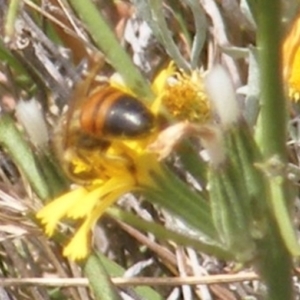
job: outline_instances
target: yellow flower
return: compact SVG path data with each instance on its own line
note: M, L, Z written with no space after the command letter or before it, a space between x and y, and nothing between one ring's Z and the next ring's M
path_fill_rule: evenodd
M103 151L87 150L75 150L68 153L70 163L69 167L74 175L81 179L89 176L89 181L87 185L78 187L51 202L38 212L37 216L45 226L46 235L52 236L61 219L79 220L81 223L74 236L64 249L63 254L73 260L83 259L88 255L90 244L90 232L98 218L104 213L105 209L113 204L123 195L141 188L155 189L155 183L151 174L164 174L156 154L148 151L147 147L157 138L157 131L142 139L134 140L113 140L107 149ZM193 121L202 121L208 118L210 109L202 89L202 80L194 71L190 77L182 72L175 72L174 64L172 63L157 76L153 84L153 91L156 95L156 99L151 107L152 112L157 116L161 104L165 106L174 117L184 118ZM176 99L173 104L171 99ZM187 101L185 105L184 98Z
M211 117L211 109L210 104L204 91L203 79L199 71L195 69L191 75L181 72L176 73L175 76L168 79L161 101L163 105L167 110L170 113L178 120L187 120L192 122L203 123L208 121Z
M287 85L289 98L297 103L300 99L300 40L300 16L298 16L294 22L291 29L286 37L284 42L282 51L283 61L283 73L284 79Z

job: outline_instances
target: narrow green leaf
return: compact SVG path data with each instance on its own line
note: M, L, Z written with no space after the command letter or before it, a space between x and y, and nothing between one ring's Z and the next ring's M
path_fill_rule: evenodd
M291 218L287 203L286 202L286 196L285 192L286 188L285 178L278 175L270 178L270 186L271 194L270 198L272 203L272 207L275 217L277 223L283 239L285 242L288 249L293 256L300 256L300 246L298 242L293 224Z
M0 142L11 156L14 161L26 177L29 182L36 193L40 198L45 200L50 198L50 193L48 185L37 166L35 158L30 148L23 138L21 134L15 125L11 117L7 115L2 115L0 118Z
M196 31L193 42L191 52L191 68L195 70L198 66L200 55L206 40L207 24L207 19L203 9L199 1L197 0L185 0L185 2L189 5L191 10L193 14Z
M118 292L116 287L114 286L109 277L100 259L96 255L92 254L87 260L84 266L84 274L88 279L91 287L97 300L120 300L122 299Z
M153 100L153 94L148 83L145 80L142 75L134 65L128 55L122 47L116 37L93 2L89 0L69 0L70 4L79 16L83 22L88 31L91 35L96 44L104 54L105 58L122 77L128 87L138 96L139 96L144 100L149 102Z
M234 175L227 165L225 165L220 168L210 172L210 186L211 184L210 198L215 224L228 251L232 251L237 259L243 262L251 260L255 253L255 245L251 235L251 231L249 217L246 215L250 213L246 209L245 211L240 199L245 195L241 194L237 177L231 175Z
M5 46L4 42L3 42L0 37L0 61L9 65L13 70L17 71L17 73L22 74L27 76L27 73L25 69L18 61L13 55Z
M246 213L245 216L248 220L249 226L249 230L251 231L254 238L261 238L264 234L267 226L266 215L267 206L266 202L260 199L267 199L267 194L266 181L262 171L255 165L262 160L261 154L245 121L240 121L238 125L230 131L232 144L228 145L229 156L234 165L236 173L240 175L235 179L239 181L241 186L240 191L240 202L243 207L243 209Z
M58 166L57 162L54 157L49 151L45 149L37 154L36 158L36 162L39 168L39 169L48 185L51 196L52 199L56 197L69 189L69 185L70 183L69 181L63 173L62 169Z
M130 213L121 210L116 208L110 208L107 210L107 214L132 226L141 230L154 234L157 238L165 240L171 240L178 244L182 246L193 247L198 250L205 253L216 256L221 259L232 259L232 255L227 251L221 245L217 243L206 243L197 238L193 236L189 236L182 233L178 233L172 230L167 229L161 225L156 223L143 220Z
M201 160L200 156L199 155L199 151L194 148L192 144L188 141L184 141L184 142L180 144L176 152L178 154L183 165L185 170L189 172L197 181L203 188L206 187L207 179L207 163Z
M11 0L9 3L9 5L6 17L5 26L5 34L7 39L11 40L13 37L15 25L20 4L20 0Z
M136 0L132 0L139 13L148 24L151 28L153 32L156 37L162 44L165 50L169 55L175 62L178 67L182 69L189 73L191 69L189 64L180 52L176 44L173 39L172 35L168 27L168 25L164 15L163 2L162 0L148 0L144 1Z
M210 239L214 240L218 240L218 235L214 226L211 214L211 209L208 200L203 197L200 192L192 191L189 187L166 168L164 168L165 176L160 176L156 174L152 174L154 180L156 184L157 188L153 189L146 187L143 191L144 194L150 196L149 200L152 202L157 203L175 214L200 231Z
M113 277L122 277L125 272L124 268L123 268L113 261L108 258L100 252L97 252L97 256L98 256L109 275ZM163 300L162 296L161 296L153 289L147 286L139 286L134 288L134 290L142 299L147 300Z

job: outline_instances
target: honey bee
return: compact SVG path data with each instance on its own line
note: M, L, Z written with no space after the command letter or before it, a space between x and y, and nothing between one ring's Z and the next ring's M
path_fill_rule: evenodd
M150 110L140 101L136 98L130 95L126 94L111 86L102 87L98 92L97 92L88 97L83 105L82 105L80 113L80 126L82 131L96 139L106 139L104 140L119 138L132 139L136 139L146 135L154 128L154 117Z
M121 161L130 164L124 157L115 157L107 154L109 148L112 142L116 140L136 140L146 137L152 133L156 126L156 118L147 106L141 101L135 97L122 91L108 83L95 88L90 91L95 71L92 71L86 80L81 81L75 86L73 94L70 100L69 107L66 113L63 117L54 135L55 148L59 158L66 172L75 182L81 183L94 179L101 173L101 165L95 166L93 159L95 154L101 156L103 169L106 163ZM71 163L78 158L87 165L91 165L90 169L79 174L74 170L75 166Z

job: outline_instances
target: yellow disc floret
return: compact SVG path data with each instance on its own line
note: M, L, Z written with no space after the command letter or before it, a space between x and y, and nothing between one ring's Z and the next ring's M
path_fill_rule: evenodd
M204 91L203 82L201 75L198 71L193 71L191 76L185 73L179 72L174 76L168 79L165 88L164 94L162 98L162 103L167 110L172 115L178 120L187 120L191 122L198 122L203 123L210 119L211 115L211 111L210 104Z

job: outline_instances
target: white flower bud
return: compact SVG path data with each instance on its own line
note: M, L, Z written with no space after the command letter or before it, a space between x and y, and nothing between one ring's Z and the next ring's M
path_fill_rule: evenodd
M45 121L38 103L35 99L32 99L27 101L21 100L18 103L16 107L16 115L19 121L22 125L27 133L31 141L37 148L41 148L48 144L49 138L47 128Z
M205 78L205 88L210 100L211 100L216 111L220 118L222 125L226 127L231 125L239 120L240 116L240 112L235 94L234 88L231 80L229 75L221 65L217 65L211 69Z

